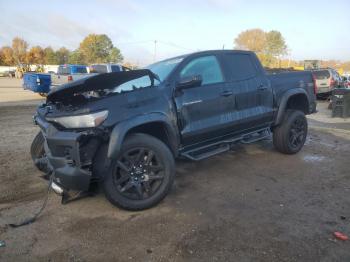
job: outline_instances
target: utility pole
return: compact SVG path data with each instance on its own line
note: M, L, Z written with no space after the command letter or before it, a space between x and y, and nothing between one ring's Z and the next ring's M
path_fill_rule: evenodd
M157 47L157 40L154 40L154 62L156 62Z

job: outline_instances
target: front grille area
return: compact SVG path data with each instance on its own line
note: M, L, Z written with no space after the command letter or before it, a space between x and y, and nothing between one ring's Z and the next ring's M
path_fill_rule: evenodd
M90 138L84 139L86 141L81 141L79 149L79 153L81 165L81 167L85 167L93 165L92 164L93 159L100 143L100 140L94 137Z

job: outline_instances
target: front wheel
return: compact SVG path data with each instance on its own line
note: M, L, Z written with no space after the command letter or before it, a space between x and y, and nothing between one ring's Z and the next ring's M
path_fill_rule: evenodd
M304 113L298 110L287 110L285 113L284 119L282 123L274 129L273 136L273 143L276 149L280 152L286 154L294 154L300 151L304 144L306 140L307 135L308 127L307 121Z
M167 194L173 184L175 173L175 163L173 155L169 149L164 143L152 136L145 134L132 134L124 142L119 156L112 162L110 170L104 180L104 189L107 199L113 204L119 207L129 210L141 210L149 208L160 202Z
M40 131L35 137L31 145L30 151L32 159L35 165L39 170L43 172L47 172L47 166L42 164L39 160L45 157L44 141L44 137Z

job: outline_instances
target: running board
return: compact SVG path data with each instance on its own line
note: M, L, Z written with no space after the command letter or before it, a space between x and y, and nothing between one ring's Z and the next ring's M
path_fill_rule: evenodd
M198 161L230 150L230 145L234 143L239 143L247 144L255 142L270 137L271 133L270 128L265 128L253 132L237 136L235 136L203 146L185 151L179 154L186 158L194 161Z
M268 137L270 137L271 133L270 129L267 128L267 129L259 131L253 134L244 135L243 138L240 142L242 143L247 144L259 141Z

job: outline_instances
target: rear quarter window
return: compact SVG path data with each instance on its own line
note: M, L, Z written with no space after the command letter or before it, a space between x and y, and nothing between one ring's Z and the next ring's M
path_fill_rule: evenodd
M92 73L107 73L107 66L105 65L93 65L89 67L91 68L90 71Z
M319 71L314 71L313 74L317 80L325 80L329 78L330 78L330 74L328 70L321 70Z
M255 65L252 60L251 56L247 54L225 54L224 56L225 64L231 80L236 81L244 80L252 78L256 76L257 74L257 69Z

